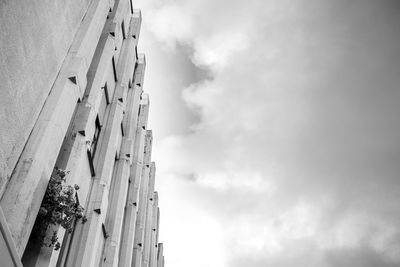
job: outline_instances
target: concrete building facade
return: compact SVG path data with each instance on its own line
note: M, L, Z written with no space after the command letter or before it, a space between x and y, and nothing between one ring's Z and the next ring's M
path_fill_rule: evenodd
M1 77L3 81L0 92L0 252L1 266L69 266L73 267L106 266L157 267L164 266L163 246L158 241L159 218L158 195L154 188L156 170L155 163L151 161L152 131L146 128L149 109L149 97L143 90L146 63L145 56L136 52L142 18L140 10L135 9L131 0L26 1L1 1L0 6L0 19L6 27L3 31L5 37L0 40ZM54 230L61 245L59 250L34 243L31 238L34 227L50 177L54 174L55 168L69 171L65 183L80 186L75 196L77 202L84 207L84 217L76 219L72 231L66 231L62 226L52 225L47 232L48 237Z

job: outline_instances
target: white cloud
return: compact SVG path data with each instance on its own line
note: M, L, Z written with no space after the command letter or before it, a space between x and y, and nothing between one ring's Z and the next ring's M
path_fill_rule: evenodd
M191 47L190 57L194 64L209 69L210 76L182 89L182 99L165 103L164 113L173 105L186 105L200 117L191 127L190 132L166 137L154 142L154 156L158 166L158 187L161 192L162 228L167 255L173 258L173 267L190 266L189 261L207 254L208 260L198 266L311 266L325 267L338 266L367 267L361 259L373 258L376 266L391 267L399 263L399 209L398 205L400 185L398 181L400 150L400 130L397 119L400 81L399 31L396 4L382 4L372 1L249 1L194 1L147 1L147 27L159 42L175 49L181 44ZM176 113L164 117L172 121L177 118ZM162 71L152 76L163 81ZM196 241L195 249L183 247ZM177 63L169 62L172 69Z
M245 50L249 46L247 37L244 33L238 32L224 32L224 33L204 38L200 38L195 41L194 45L194 49L193 62L197 65L201 66L205 66L214 69L218 69L222 68L228 64L235 64L235 53Z
M193 18L186 12L182 6L174 4L175 5L166 5L158 9L152 10L154 11L147 15L152 18L148 23L150 30L154 33L156 38L163 41L163 42L171 47L175 47L178 42L185 42L189 41L192 37L193 31Z

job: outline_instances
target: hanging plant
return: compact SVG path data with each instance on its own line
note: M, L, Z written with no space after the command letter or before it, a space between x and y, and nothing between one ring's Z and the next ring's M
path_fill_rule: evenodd
M69 185L65 185L66 175L70 172L56 168L53 176L52 175L48 184L46 192L40 208L38 217L39 223L37 224L40 229L38 229L40 240L42 246L54 247L57 251L60 247L57 235L57 231L54 231L51 237L45 241L46 233L49 226L54 225L60 225L69 233L71 233L73 229L73 225L76 219L84 218L83 214L84 208L76 201L76 191L79 190L79 186L75 184L74 186Z

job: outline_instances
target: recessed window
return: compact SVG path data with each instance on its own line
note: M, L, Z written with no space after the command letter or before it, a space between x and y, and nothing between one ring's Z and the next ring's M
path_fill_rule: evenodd
M110 104L109 94L107 85L107 81L104 86L103 88L102 86L103 92L103 94L105 98L106 103L109 104Z
M122 36L124 40L126 37L125 32L124 21L122 21L121 26L122 32Z
M135 80L136 73L137 71L138 64L136 61L135 63L132 79L132 84Z
M131 14L135 13L133 11L133 9L132 0L129 1L130 3Z
M121 124L121 135L124 136L125 136L124 133L124 129L122 121Z
M93 160L96 151L99 139L101 128L99 117L97 115L95 123L95 130L94 135L92 140L91 149L90 148L92 158Z
M114 78L115 82L117 82L117 75L115 61L114 57L112 57L112 63Z

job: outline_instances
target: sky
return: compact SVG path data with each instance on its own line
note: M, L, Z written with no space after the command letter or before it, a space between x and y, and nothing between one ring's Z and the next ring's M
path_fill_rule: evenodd
M142 9L143 20L138 51L145 53L147 62L144 86L151 98L149 125L154 134L153 157L157 165L157 189L159 193L161 214L160 241L164 243L166 267L389 267L400 266L400 48L400 5L399 1L347 0L136 0L135 7Z

